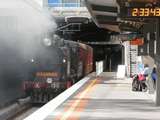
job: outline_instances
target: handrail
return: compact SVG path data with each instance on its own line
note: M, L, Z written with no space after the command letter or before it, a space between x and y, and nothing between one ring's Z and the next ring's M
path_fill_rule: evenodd
M57 28L57 30L61 30L70 26L71 25L81 25L81 23L70 23L61 27Z

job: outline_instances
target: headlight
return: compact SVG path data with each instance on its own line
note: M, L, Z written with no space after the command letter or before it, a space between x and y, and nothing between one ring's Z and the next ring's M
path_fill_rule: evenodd
M32 64L34 61L34 59L31 59Z
M52 44L52 43L51 39L47 38L46 37L43 41L46 46L51 46Z
M52 78L47 78L46 82L49 84L53 83L52 82Z
M63 59L63 63L66 63L66 59Z

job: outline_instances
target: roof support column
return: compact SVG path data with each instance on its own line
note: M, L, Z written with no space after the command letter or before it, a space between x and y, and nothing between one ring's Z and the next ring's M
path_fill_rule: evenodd
M156 83L156 99L155 103L156 101L156 106L160 106L160 51L158 51L159 48L158 47L160 46L160 27L159 29L160 25L160 19L157 20L156 31L156 36L157 46L158 50L157 48L157 52L156 55L157 53L156 57L156 61L157 69L158 79Z

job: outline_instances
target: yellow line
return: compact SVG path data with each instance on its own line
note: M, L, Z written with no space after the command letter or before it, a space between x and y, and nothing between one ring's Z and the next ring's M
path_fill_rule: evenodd
M95 80L97 79L93 80L90 84L80 95L78 100L76 100L68 110L68 111L64 113L62 117L61 116L60 120L67 120L68 116L69 118L70 116L74 111L80 102L82 98L84 98L88 91L90 90L97 80Z

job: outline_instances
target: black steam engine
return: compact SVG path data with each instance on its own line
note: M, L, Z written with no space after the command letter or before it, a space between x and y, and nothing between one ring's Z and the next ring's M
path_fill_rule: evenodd
M31 96L32 100L32 102L37 103L45 103L50 100L58 94L60 93L71 86L75 83L81 78L92 71L92 56L93 52L92 48L87 45L80 43L74 42L67 40L58 39L57 41L46 38L41 45L41 48L38 53L34 54L30 61L31 62L31 66L33 66L32 73L34 79L25 81L23 86L26 93L26 94Z

